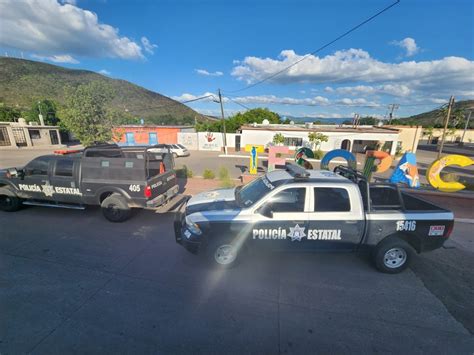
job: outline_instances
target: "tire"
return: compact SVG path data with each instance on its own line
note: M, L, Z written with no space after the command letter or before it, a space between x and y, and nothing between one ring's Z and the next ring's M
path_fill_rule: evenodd
M117 223L125 221L130 218L131 214L131 209L128 204L124 197L119 194L115 193L102 200L101 206L104 217L108 220L112 222Z
M414 250L408 243L401 239L394 237L396 238L391 238L381 241L375 248L373 255L375 265L378 270L385 273L394 274L402 272L409 266L414 255Z
M208 262L212 267L222 269L227 269L235 267L240 261L242 257L243 252L242 245L240 249L235 241L230 238L220 238L215 238L207 244L205 252L206 258Z
M0 189L0 210L2 211L9 212L13 212L17 211L22 208L22 203L20 198L18 197L14 191L7 187L3 187L1 188Z

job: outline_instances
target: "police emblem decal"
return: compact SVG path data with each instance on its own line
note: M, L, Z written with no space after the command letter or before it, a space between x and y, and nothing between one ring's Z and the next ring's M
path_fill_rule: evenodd
M45 195L46 196L52 197L55 191L54 192L54 187L50 185L41 185L42 189L42 191Z
M299 225L297 223L295 227L290 227L290 231L288 235L290 238L291 236L291 241L295 241L296 240L301 241L302 238L306 236L305 231L304 233L305 227L299 227Z

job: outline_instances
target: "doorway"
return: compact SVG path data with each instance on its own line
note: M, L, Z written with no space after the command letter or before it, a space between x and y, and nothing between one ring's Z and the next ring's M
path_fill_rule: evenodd
M126 141L126 145L133 145L131 146L135 145L135 140L134 133L132 132L127 132L125 135Z
M342 141L341 145L341 149L343 149L347 151L351 151L351 144L350 140L346 139Z
M158 144L158 142L157 133L155 132L149 132L149 145L154 145Z

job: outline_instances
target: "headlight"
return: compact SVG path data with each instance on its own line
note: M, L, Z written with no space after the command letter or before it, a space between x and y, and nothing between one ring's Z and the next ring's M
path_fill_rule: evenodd
M202 232L198 225L190 220L187 216L185 219L185 221L186 225L189 231L197 235L201 235L202 233Z

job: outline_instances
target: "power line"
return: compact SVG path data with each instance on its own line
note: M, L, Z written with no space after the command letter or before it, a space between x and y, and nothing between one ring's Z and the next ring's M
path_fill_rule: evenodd
M371 21L380 15L396 5L401 1L398 0L386 7L370 17L348 30L334 39L327 43L310 53L304 56L300 59L281 70L268 76L267 77L247 86L237 90L227 91L231 93L234 92L240 92L249 89L269 80L273 78L286 71L292 67L305 60L310 56L315 54L319 52L353 32L367 23Z
M224 96L234 103L248 110L250 110L252 109L247 106L238 102L227 96Z
M171 106L180 104L184 104L193 102L205 99L210 97L214 97L214 95L210 94L208 95L207 95L196 98L183 101L178 101L172 100L173 102L167 104L154 106L148 106L137 109L135 110L139 111L143 111L148 109L159 108L163 108Z

